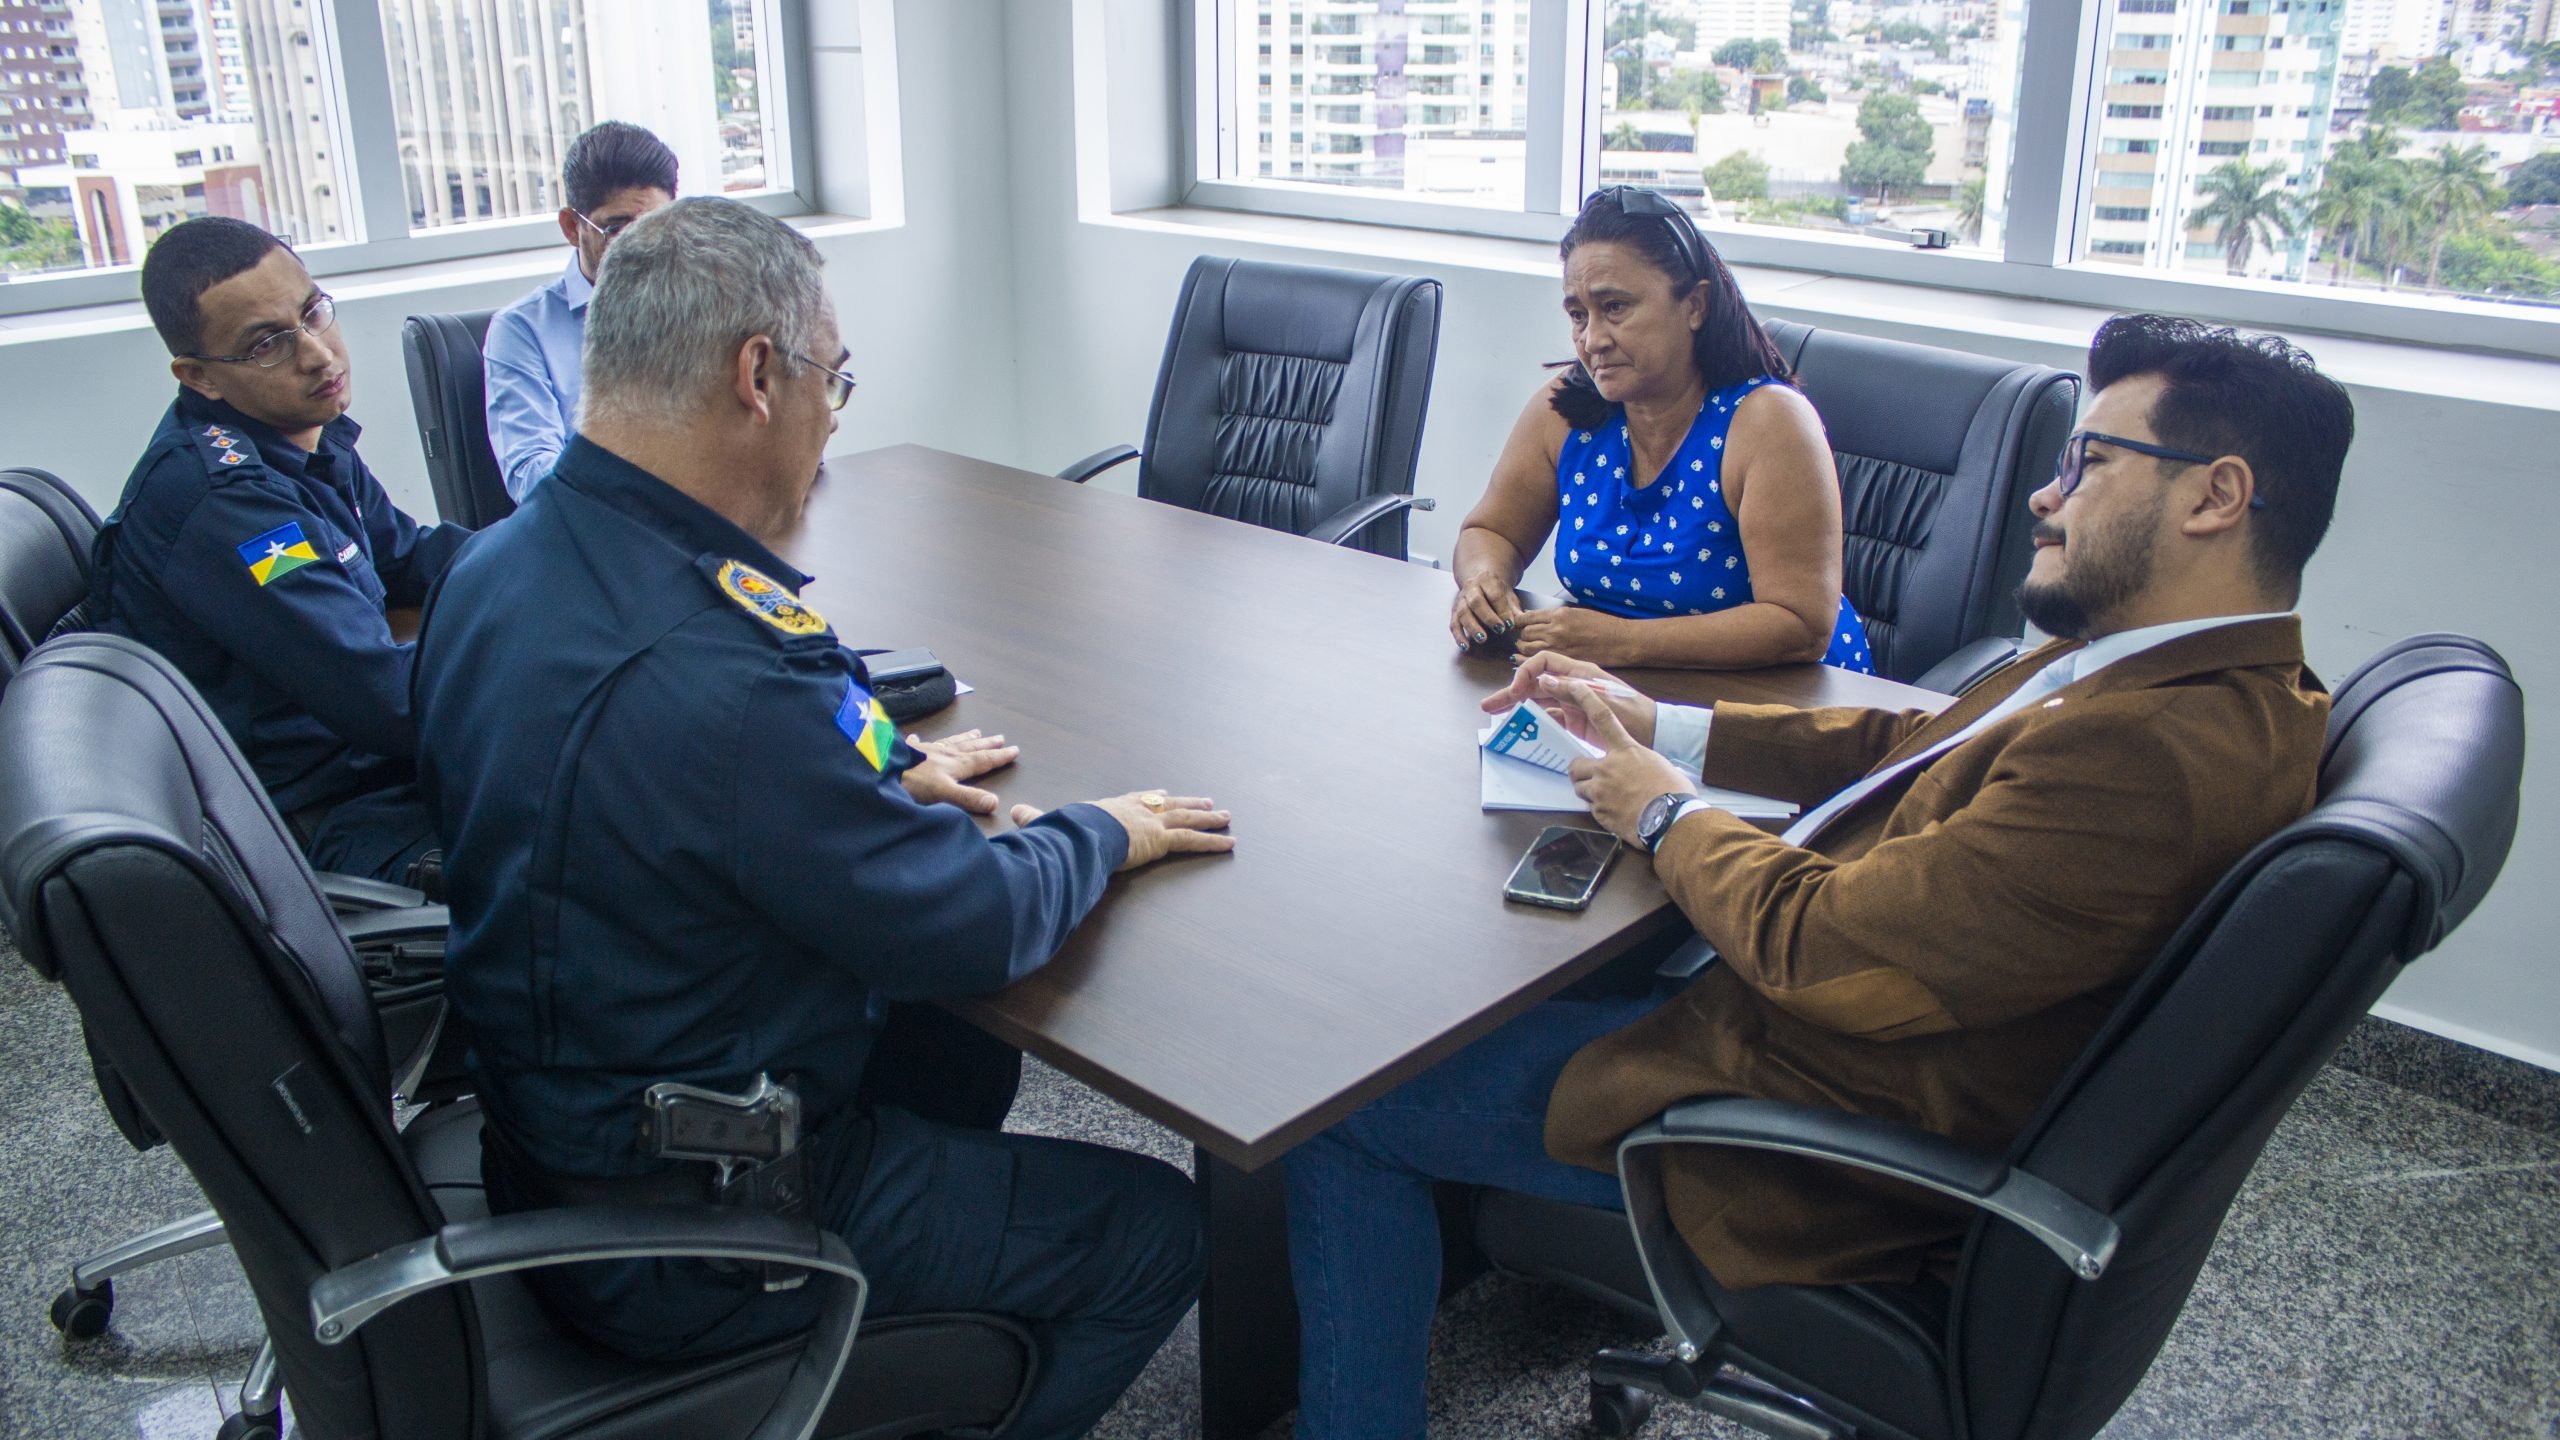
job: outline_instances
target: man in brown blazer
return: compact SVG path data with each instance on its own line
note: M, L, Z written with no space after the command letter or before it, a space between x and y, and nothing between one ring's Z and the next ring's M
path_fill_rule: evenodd
M1583 661L1539 655L1486 708L1537 696L1605 751L1574 774L1599 823L1653 854L1657 876L1719 959L1686 987L1638 998L1549 1002L1336 1126L1287 1157L1293 1266L1302 1320L1300 1437L1419 1436L1424 1429L1423 1363L1440 1256L1429 1182L1448 1178L1615 1206L1615 1143L1675 1100L1706 1094L1768 1097L1893 1118L1996 1151L2013 1139L2137 974L2227 868L2311 803L2328 702L2304 666L2296 602L2301 571L2326 529L2354 422L2346 393L2285 342L2156 316L2120 316L2100 328L2089 355L2091 397L2054 480L2034 496L2036 556L2019 597L2029 621L2056 638L1997 673L1941 714L1719 704L1712 713L1656 703ZM1724 1285L1906 1279L1947 1263L1970 1218L1960 1206L1859 1171L1766 1153L1674 1149L1667 1174L1671 1218ZM1778 796L1807 808L1782 836L1695 801L1703 782Z

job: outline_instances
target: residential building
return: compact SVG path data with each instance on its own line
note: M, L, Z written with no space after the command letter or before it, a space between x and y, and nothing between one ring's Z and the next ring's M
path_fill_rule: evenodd
M1372 0L1263 0L1237 29L1236 74L1251 78L1251 121L1239 140L1240 161L1255 175L1384 189L1517 198L1524 174L1530 0L1407 0L1399 6Z
M61 0L28 3L0 0L0 188L16 190L19 167L58 164L66 157L66 133L91 123L87 81L80 63L69 6Z
M269 220L255 124L245 121L181 120L146 110L121 108L101 118L99 126L69 133L64 163L25 169L22 183L31 197L69 196L67 212L47 218L70 218L76 229L86 264L96 266L135 264L162 231L183 220L218 213L266 225Z
M1723 45L1735 39L1790 41L1793 9L1789 0L1699 0L1690 13L1696 28L1696 48L1710 54Z

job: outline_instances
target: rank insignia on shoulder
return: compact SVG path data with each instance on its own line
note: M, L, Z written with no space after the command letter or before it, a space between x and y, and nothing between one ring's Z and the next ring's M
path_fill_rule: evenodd
M723 594L774 628L792 636L816 635L826 630L826 622L819 614L802 603L794 593L750 566L733 560L721 562L715 578Z
M321 557L307 539L297 521L289 523L238 545L236 550L261 588L284 575L318 561Z
M853 743L858 753L877 771L885 771L898 737L897 730L877 700L855 680L848 676L846 690L835 717L836 725Z

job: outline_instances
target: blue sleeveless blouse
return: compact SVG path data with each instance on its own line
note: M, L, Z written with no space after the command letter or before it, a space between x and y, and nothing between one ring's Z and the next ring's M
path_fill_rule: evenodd
M1653 484L1640 488L1628 475L1634 456L1622 408L1600 426L1569 432L1558 459L1559 512L1554 567L1572 602L1632 619L1705 614L1750 602L1754 595L1737 525L1721 491L1721 463L1733 412L1748 393L1773 380L1763 376L1710 393L1673 460ZM1875 672L1863 623L1844 594L1824 663L1859 673Z

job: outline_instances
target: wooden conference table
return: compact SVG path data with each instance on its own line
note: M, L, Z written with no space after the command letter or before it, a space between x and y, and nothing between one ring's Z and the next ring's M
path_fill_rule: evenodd
M1507 682L1506 662L1460 658L1446 636L1450 578L1428 569L921 447L901 446L832 461L785 556L817 578L807 596L849 645L929 648L977 691L918 727L928 737L979 726L1021 745L1023 760L989 780L1005 801L1048 807L1150 787L1210 797L1233 814L1234 854L1172 860L1120 877L1052 964L962 1012L984 1028L1195 1142L1214 1251L1200 1323L1205 1434L1252 1434L1292 1401L1296 1327L1280 1245L1279 1155L1627 949L1681 924L1642 854L1623 854L1589 909L1575 914L1505 903L1499 887L1538 830L1567 816L1481 811L1474 743L1479 698ZM1806 665L1737 673L1639 672L1629 677L1662 698L1938 708L1946 697L1876 678Z

